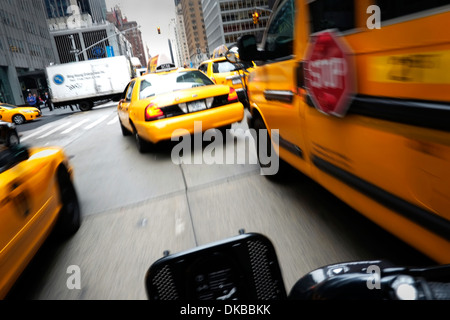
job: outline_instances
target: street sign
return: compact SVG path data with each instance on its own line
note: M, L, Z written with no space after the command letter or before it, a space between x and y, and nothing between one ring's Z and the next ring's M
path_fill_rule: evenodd
M97 46L99 47L94 47L92 50L92 55L97 58L99 58L103 56L105 52L105 50L101 47Z
M338 36L335 31L327 30L311 36L311 42L305 60L305 80L306 88L316 108L323 113L343 117L348 109L353 96L356 92L356 81L353 57L353 53L343 38Z
M113 57L115 56L114 52L114 48L111 46L106 46L107 57Z

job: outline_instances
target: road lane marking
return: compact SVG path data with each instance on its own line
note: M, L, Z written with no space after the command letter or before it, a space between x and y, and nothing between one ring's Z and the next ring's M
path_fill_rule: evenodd
M66 134L70 132L79 127L85 123L90 121L89 119L85 119L81 121L71 127L67 129L60 133L62 134Z
M94 127L105 120L105 119L109 117L111 115L106 115L98 119L97 120L86 127L83 129L88 130Z
M51 130L45 134L37 138L38 139L42 139L46 137L67 126L72 123L70 122L70 120L69 122L64 123L61 125L52 130Z
M118 121L118 117L115 116L112 120L107 123L107 125L111 125L117 123Z
M41 129L26 136L20 139L21 141L22 142L26 140L42 133L49 129L49 127L52 127L52 124L48 124L44 126Z

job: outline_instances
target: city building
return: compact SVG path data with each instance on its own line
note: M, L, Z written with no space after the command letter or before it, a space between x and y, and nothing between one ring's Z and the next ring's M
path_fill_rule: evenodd
M46 12L43 0L2 0L0 3L0 101L18 105L25 104L25 100L27 95L27 90L39 94L43 93L47 88L45 75L45 67L55 61L51 38L46 20Z
M50 31L53 47L56 57L54 63L58 64L102 58L118 55L125 55L131 58L133 54L132 46L123 33L113 24L107 21L106 3L105 0L43 0L46 6L48 27Z
M119 31L123 32L124 36L128 40L132 47L133 56L138 58L142 66L147 66L147 59L142 38L142 34L138 27L138 23L135 21L130 21L125 17L123 17L122 13L120 8L117 6L106 13L107 21L114 24Z
M46 15L48 19L56 18L60 18L69 16L73 14L71 6L76 6L79 10L78 14L88 14L91 16L93 23L103 23L106 19L106 4L105 0L44 0L46 11Z
M177 65L181 67L185 65L190 65L190 59L189 48L187 43L185 27L184 20L181 3L181 0L175 0L175 24L174 28L175 34L175 39L177 58Z
M52 23L53 19L49 19L50 33L52 40L53 48L56 54L55 63L58 64L104 58L111 56L124 55L131 58L133 55L133 49L131 44L127 39L124 34L117 29L114 24L107 22L94 25L86 20L85 24L72 25L71 23L60 22L57 24Z
M186 38L186 42L188 46L190 62L192 62L195 67L202 61L208 58L210 54L205 29L205 23L203 18L202 1L200 0L180 0L181 7L185 28Z
M203 14L205 23L205 27L208 45L211 51L220 46L225 45L228 47L236 43L239 37L246 34L252 34L256 35L258 40L261 40L263 32L267 24L272 9L274 4L274 0L202 0ZM259 16L259 21L255 24L253 20L253 15L256 11Z

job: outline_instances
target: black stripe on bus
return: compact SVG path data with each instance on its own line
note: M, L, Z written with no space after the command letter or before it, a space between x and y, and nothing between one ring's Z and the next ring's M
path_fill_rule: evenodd
M336 178L384 206L392 210L410 220L447 240L450 240L450 221L439 216L433 213L408 202L372 184L340 168L317 156L313 156L312 160L316 167Z
M303 150L298 146L285 139L280 135L273 131L272 136L272 141L276 141L278 138L278 143L279 147L281 147L285 149L296 156L302 158L303 160Z
M363 95L358 95L354 97L347 114L360 115L404 124L444 131L450 131L450 107L450 103L401 99L379 97ZM310 107L314 108L314 104L309 94L305 98L306 104Z
M361 95L356 95L353 100L347 114L354 114L411 125L445 131L450 131L450 103L426 101L399 99L378 97Z

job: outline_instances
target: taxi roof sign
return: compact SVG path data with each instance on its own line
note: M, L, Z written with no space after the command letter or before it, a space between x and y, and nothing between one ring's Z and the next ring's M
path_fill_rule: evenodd
M167 71L173 70L177 67L175 65L166 55L162 54L161 55L157 55L153 57L149 60L148 67L148 73L153 73Z
M311 43L308 51L306 55L305 72L305 80L306 88L311 97L315 107L323 113L343 117L347 111L354 94L356 93L356 81L353 57L353 52L341 36L340 38L334 30L327 30L315 34L311 36Z

